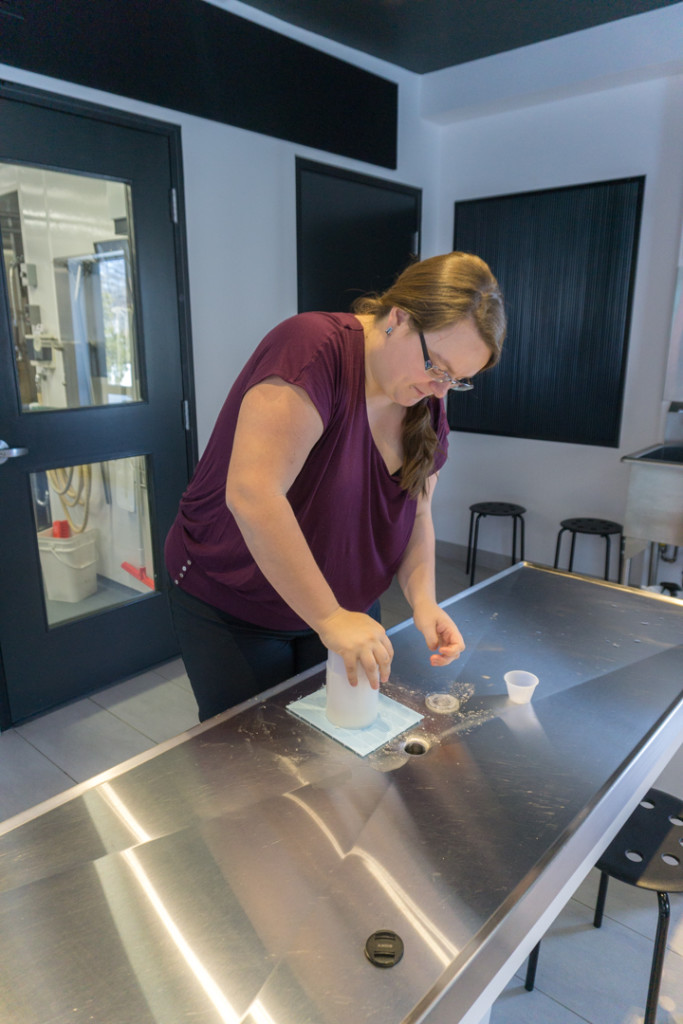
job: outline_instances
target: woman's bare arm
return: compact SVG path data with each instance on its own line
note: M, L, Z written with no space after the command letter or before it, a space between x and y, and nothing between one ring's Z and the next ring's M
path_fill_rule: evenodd
M324 645L343 656L350 683L356 684L356 661L360 660L370 680L377 685L388 678L393 649L384 629L369 616L341 608L332 590L321 572L303 535L286 495L301 470L309 453L322 434L323 424L315 407L306 392L277 378L269 378L248 391L242 401L226 483L226 501L254 559L267 579L293 611L318 633Z

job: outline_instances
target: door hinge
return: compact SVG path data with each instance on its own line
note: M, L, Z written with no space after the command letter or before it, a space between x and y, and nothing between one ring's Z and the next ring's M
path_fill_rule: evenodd
M174 224L178 224L178 205L177 192L175 188L170 188L170 209L171 219Z
M182 400L182 411L184 428L186 431L190 431L190 415L189 400Z

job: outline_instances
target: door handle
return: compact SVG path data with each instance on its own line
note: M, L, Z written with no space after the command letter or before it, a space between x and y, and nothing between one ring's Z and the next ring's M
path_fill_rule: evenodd
M20 457L25 455L28 453L28 449L23 447L15 448L10 448L5 441L0 440L0 465L3 465L8 459Z

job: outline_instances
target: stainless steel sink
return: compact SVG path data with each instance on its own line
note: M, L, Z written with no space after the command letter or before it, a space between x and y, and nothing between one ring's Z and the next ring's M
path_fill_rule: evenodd
M622 461L630 464L630 474L624 525L624 536L669 545L683 545L683 444L665 442L622 457Z
M641 451L623 457L622 461L651 461L666 465L683 466L683 444L663 444L641 450Z

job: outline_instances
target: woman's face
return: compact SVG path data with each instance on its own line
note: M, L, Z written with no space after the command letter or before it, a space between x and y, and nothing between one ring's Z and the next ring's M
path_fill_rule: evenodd
M408 407L414 405L424 397L433 395L443 399L449 388L449 383L435 380L433 374L426 370L419 334L406 319L395 328L387 342L386 376L384 389L396 403ZM491 353L472 321L467 319L459 322L454 326L423 333L429 358L432 364L456 380L471 379L488 364Z

